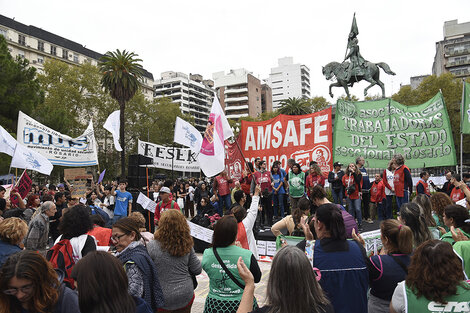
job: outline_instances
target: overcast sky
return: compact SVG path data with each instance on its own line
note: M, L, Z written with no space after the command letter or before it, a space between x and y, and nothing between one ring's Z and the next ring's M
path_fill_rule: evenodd
M27 25L33 25L84 45L88 48L101 53L119 48L136 52L143 60L143 66L158 79L161 72L168 70L201 74L206 78L212 79L212 73L244 67L260 79L267 79L271 68L277 66L277 59L286 56L294 56L294 62L304 64L311 69L311 96L321 95L328 98L328 83L322 75L321 67L330 61L343 61L352 18L355 11L359 30L359 43L362 56L372 62L386 62L397 75L393 77L381 72L381 79L385 84L387 97L398 91L401 84L409 84L410 76L431 74L436 42L443 39L443 22L457 18L461 23L470 21L470 0L438 1L395 0L391 1L313 1L273 1L240 0L234 1L215 0L183 1L172 0L162 1L123 1L5 0L0 0L0 13ZM367 82L360 82L351 92L361 98ZM377 85L368 92L373 95L381 92ZM332 89L336 97L344 93L342 89Z

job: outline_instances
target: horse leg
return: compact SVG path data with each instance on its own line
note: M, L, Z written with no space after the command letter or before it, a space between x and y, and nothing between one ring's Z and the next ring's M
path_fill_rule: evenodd
M382 91L382 98L385 98L385 90L383 82L382 82L379 80L377 80L377 85L379 85Z
M347 82L344 82L342 85L342 86L344 89L346 93L348 101L349 99L350 101L350 97L349 90Z
M329 93L330 97L332 97L333 98L332 87L341 87L342 85L337 82L335 83L330 84L329 89Z

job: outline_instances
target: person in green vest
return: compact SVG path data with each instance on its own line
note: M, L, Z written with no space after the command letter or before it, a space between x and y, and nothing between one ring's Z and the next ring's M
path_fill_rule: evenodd
M465 221L470 218L469 213L467 209L459 205L450 205L445 208L443 218L445 224L449 229L452 227L459 230L468 238L470 238L470 224L466 223ZM441 240L454 244L455 240L452 238L452 234L450 231L441 236Z
M399 282L393 294L389 312L395 313L408 312L418 312L423 313L430 312L470 312L470 284L464 281L465 277L462 267L462 262L454 252L450 244L439 240L428 240L419 246L412 257L407 276L405 281Z
M285 178L284 178L288 187L289 198L291 207L291 211L298 207L298 201L303 197L305 193L306 177L305 173L301 171L301 165L295 162L292 166L291 170Z
M261 277L261 272L258 263L250 250L244 249L235 245L238 229L236 217L227 215L218 220L215 226L212 241L212 248L205 249L202 260L202 267L207 274L210 280L209 285L209 292L207 296L204 309L204 313L236 313L240 303L245 285L237 269L237 263L240 256L253 275L256 283L260 281ZM257 308L256 299L253 302L253 309Z

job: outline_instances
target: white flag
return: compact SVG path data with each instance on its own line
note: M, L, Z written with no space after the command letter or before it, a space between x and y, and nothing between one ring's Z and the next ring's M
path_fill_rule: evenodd
M145 209L153 213L155 213L155 209L157 204L149 198L142 193L140 192L138 197L137 199L137 203L139 204Z
M13 156L17 142L1 125L0 127L0 151L1 153L5 153L11 156Z
M31 149L24 146L18 143L16 146L15 152L12 159L11 167L27 169L33 170L41 173L46 175L50 175L51 171L52 171L53 167L52 163L45 157Z
M119 132L120 134L120 110L117 110L110 114L107 119L103 126L103 127L111 133L113 137L115 147L117 151L122 151L121 145L120 145L119 141L120 137Z
M202 136L196 128L186 121L178 117L176 119L174 137L174 142L178 143L185 146L190 147L191 150L196 153L199 153L203 141Z
M225 167L225 148L224 141L233 136L233 133L216 95L214 99L212 106L211 111L198 158L199 163L202 170L206 176L211 177L216 175L223 171Z

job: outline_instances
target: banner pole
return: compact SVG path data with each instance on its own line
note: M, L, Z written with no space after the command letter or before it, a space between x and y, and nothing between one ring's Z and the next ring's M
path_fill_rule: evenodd
M460 136L460 174L463 174L463 134L461 131Z
M252 172L250 167L248 166L248 162L245 157L238 142L238 136L235 140L235 142L241 154L246 166L252 175L254 173Z
M148 169L148 165L146 165L146 174L147 190L147 197L149 197L149 186ZM146 210L148 211L148 226L149 226L148 230L151 231L151 218L150 211Z
M463 121L465 115L464 114L464 106L465 86L465 81L466 80L462 79L462 90L461 107L461 111L460 130L460 174L464 173L463 172Z

